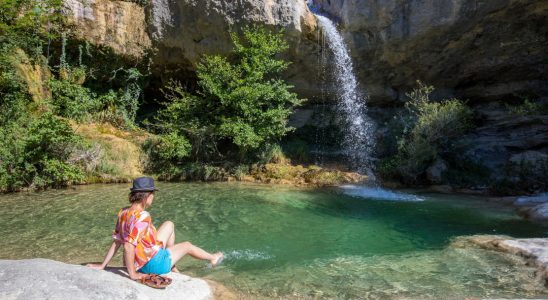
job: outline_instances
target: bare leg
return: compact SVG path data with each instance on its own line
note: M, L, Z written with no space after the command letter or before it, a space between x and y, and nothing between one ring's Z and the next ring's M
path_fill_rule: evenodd
M218 264L220 258L223 256L222 253L218 252L214 254L211 254L200 248L194 245L189 242L183 242L167 248L171 252L172 266L180 260L184 255L188 254L194 258L204 260L209 260L212 265L215 266Z
M174 245L175 239L175 234L174 223L170 221L166 221L158 228L157 233L158 240L162 241L162 244L163 242L165 248L169 247Z
M161 225L157 231L157 236L159 240L163 243L165 248L173 247L175 244L175 234L174 223L170 221L166 221ZM176 267L174 263L172 263L172 266L171 271L178 273L180 273L180 272Z

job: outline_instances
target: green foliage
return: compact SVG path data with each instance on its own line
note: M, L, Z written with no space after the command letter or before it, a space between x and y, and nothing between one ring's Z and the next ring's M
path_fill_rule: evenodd
M135 82L128 82L126 88L117 91L109 90L105 94L98 95L89 88L83 86L85 79L85 72L83 67L74 68L66 67L62 72L64 79L51 79L48 83L48 87L52 94L52 98L49 101L55 114L79 121L89 121L94 120L100 122L108 122L115 126L125 128L130 128L134 126L137 111L139 107L139 98L141 91L140 86Z
M303 102L288 90L292 88L281 79L281 73L289 64L275 56L288 48L281 33L272 33L263 28L252 27L244 29L242 41L234 32L231 36L234 43L233 60L219 56L204 56L197 68L197 73L199 90L197 94L190 94L176 82L171 84L164 90L169 102L165 109L160 112L157 121L160 133L176 131L179 137L187 137L192 145L192 156L200 161L228 157L240 159L260 152L263 145L273 144L291 129L287 125L287 120L293 108Z
M524 98L523 103L514 106L506 105L506 106L510 114L519 116L534 115L540 115L548 113L548 104L542 104L538 102L533 102L528 98Z
M143 75L135 68L120 68L119 64L107 65L105 69L117 68L111 78L100 77L100 84L89 85L87 79L95 79L98 74L84 64L84 60L91 61L91 52L88 44L77 44L62 14L63 0L6 0L0 2L0 115L0 137L4 142L0 150L0 191L11 191L26 188L43 188L60 186L83 181L85 174L109 169L101 160L102 152L87 144L74 133L70 125L71 120L109 122L120 127L133 127L138 109ZM78 55L73 54L77 45ZM43 93L36 97L36 92ZM51 98L45 98L51 93Z
M223 168L218 166L214 166L210 164L200 163L185 163L181 165L175 166L170 166L163 170L163 172L159 175L159 179L163 180L174 181L181 181L179 180L188 181L218 181L227 180L229 173Z
M33 58L36 58L41 55L43 51L42 47L45 42L59 36L61 29L64 24L64 19L62 14L63 0L4 0L0 2L0 46L5 50L8 48L21 48Z
M66 117L81 121L90 116L90 112L97 110L99 104L95 95L88 89L78 84L72 83L67 80L50 80L48 87L52 94L52 99L50 100L56 114Z
M231 172L236 179L240 181L244 179L244 177L250 173L250 167L247 165L238 165L232 169Z
M189 156L191 148L190 142L185 137L178 136L176 132L172 132L167 134L156 137L149 138L144 144L143 147L148 156L149 164L146 169L153 172L162 172L163 168L169 167L173 160L182 160Z
M304 140L298 139L291 139L283 144L283 149L285 154L293 161L302 162L300 163L305 163L310 161L310 148L308 144Z
M39 188L45 188L49 186L60 186L77 182L83 180L83 172L79 166L68 162L73 149L82 143L81 139L75 134L67 122L56 117L49 113L36 117L28 116L0 128L0 137L5 143L0 149L0 191L18 190L24 187Z
M430 99L430 95L435 89L418 81L418 87L406 95L411 99L405 104L406 114L399 117L399 123L395 127L401 128L401 133L395 135L400 137L397 141L397 151L393 157L382 160L379 165L379 172L384 177L401 177L404 181L415 182L419 180L430 164L438 158L442 158L455 150L454 143L464 133L471 128L472 112L463 102L457 99L449 99L439 102L435 102Z
M285 163L287 160L280 145L276 144L266 144L258 153L258 162L262 164L271 163Z

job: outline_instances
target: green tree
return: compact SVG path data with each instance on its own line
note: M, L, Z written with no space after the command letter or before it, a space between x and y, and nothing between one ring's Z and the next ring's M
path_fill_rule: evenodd
M235 33L230 34L234 45L231 59L217 55L203 57L197 68L198 84L199 88L197 94L190 94L177 83L167 86L166 95L170 101L166 108L160 112L158 120L163 132L176 131L178 139L186 137L191 141L193 154L196 158L204 159L235 154L240 157L247 155L263 147L275 142L292 129L286 125L293 108L301 104L302 100L294 93L290 92L291 87L281 77L281 73L288 67L289 63L276 57L288 47L281 32L273 33L262 27L248 27L243 30L243 40Z

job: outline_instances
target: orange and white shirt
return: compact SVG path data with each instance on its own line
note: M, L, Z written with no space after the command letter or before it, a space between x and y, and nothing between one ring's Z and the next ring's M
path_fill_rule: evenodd
M128 207L121 209L118 214L118 218L115 230L112 235L113 239L117 240L123 243L128 242L135 246L135 258L134 262L136 270L140 269L142 267L163 247L163 243L157 239L157 232L152 223L150 215L147 211L132 210Z

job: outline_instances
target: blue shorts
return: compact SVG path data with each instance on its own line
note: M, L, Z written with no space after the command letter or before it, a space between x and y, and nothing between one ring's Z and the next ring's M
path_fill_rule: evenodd
M169 273L171 270L171 255L169 251L165 248L161 248L152 258L150 261L138 270L139 272L147 274L159 274L157 275Z

